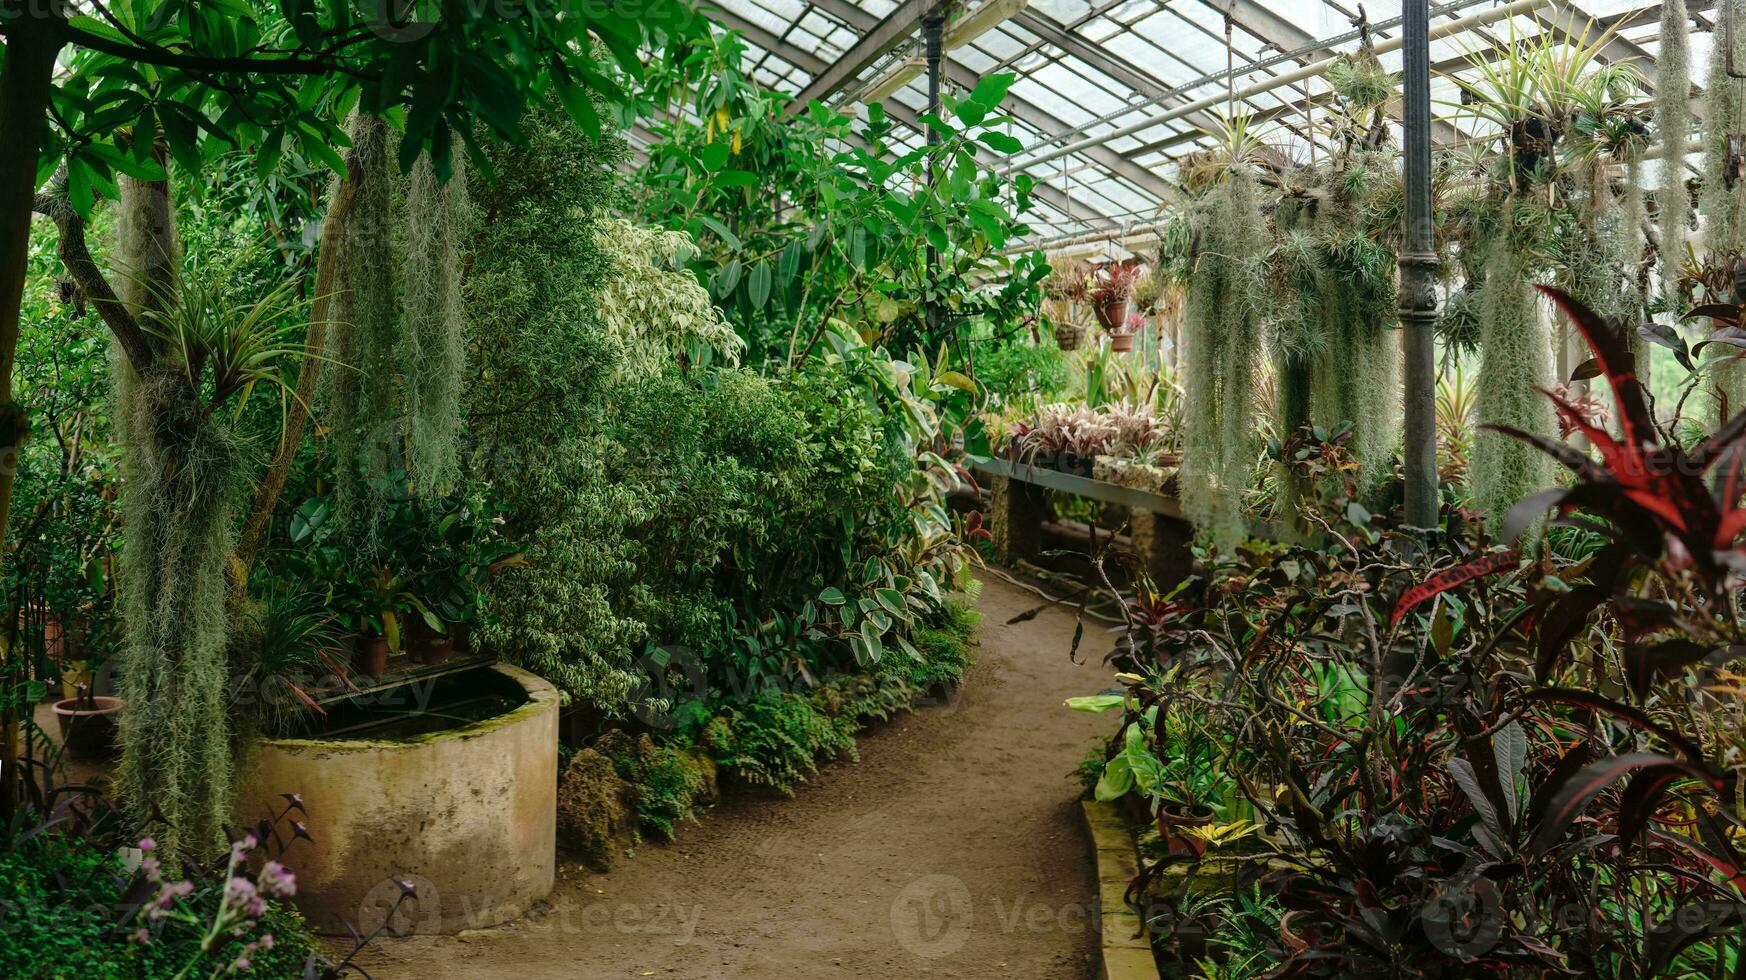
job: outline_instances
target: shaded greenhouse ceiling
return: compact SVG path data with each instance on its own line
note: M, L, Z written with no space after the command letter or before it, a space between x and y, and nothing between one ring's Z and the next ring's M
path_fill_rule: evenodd
M984 73L1017 73L1005 107L1025 148L1004 164L1037 178L1039 208L1030 216L1039 243L1120 237L1153 219L1168 197L1177 159L1208 143L1204 128L1224 107L1182 114L1155 125L1140 125L1172 109L1233 90L1242 91L1360 46L1359 17L1378 43L1399 36L1399 0L1171 0L973 0L955 5L947 26L972 19L991 23L945 52L947 90L967 91ZM754 79L778 90L857 112L862 95L880 94L912 142L922 138L916 121L926 107L925 78L918 70L921 18L940 0L709 0L711 20L746 40ZM1653 85L1660 4L1641 0L1548 0L1536 9L1431 42L1437 121L1433 137L1444 144L1490 136L1452 105L1458 92L1449 75L1470 71L1465 58L1547 30L1562 38L1580 35L1590 23L1614 32L1602 58L1637 63ZM1320 135L1305 122L1305 111L1329 98L1328 85L1316 76L1244 97L1242 106L1272 126L1271 139L1299 159L1326 151ZM1431 5L1432 30L1505 4L1500 0L1445 0ZM1700 32L1692 37L1692 63L1702 64L1709 50L1713 0L1686 0ZM1388 68L1399 69L1398 52L1381 58Z

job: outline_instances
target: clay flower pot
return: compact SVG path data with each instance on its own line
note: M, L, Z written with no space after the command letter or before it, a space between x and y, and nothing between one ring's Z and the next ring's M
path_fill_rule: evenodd
M435 631L422 621L415 619L409 629L408 644L409 652L417 662L426 665L436 665L444 662L454 653L454 642L451 636Z
M1211 808L1201 804L1190 804L1167 800L1161 805L1157 819L1158 832L1166 841L1172 854L1181 854L1197 858L1203 854L1206 848L1206 842L1203 838L1181 832L1183 828L1209 825L1214 822L1215 816Z
M1100 326L1113 335L1119 330L1124 329L1128 322L1131 298L1128 294L1098 299L1093 308Z
M386 673L389 652L387 638L383 636L372 636L358 635L354 642L354 664L359 671L373 678L379 678Z
M1135 335L1131 332L1111 332L1110 337L1111 350L1115 352L1131 352L1134 348Z
M103 760L112 757L115 752L115 738L120 712L125 702L119 698L99 696L67 699L56 702L51 709L57 718L65 749L71 758L83 761Z

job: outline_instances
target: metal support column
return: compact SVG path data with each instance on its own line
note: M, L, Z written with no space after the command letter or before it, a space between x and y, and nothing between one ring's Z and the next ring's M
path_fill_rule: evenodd
M1405 425L1404 432L1405 522L1410 527L1434 529L1438 526L1439 495L1436 453L1434 324L1437 311L1435 288L1436 259L1431 191L1431 128L1428 0L1407 0L1403 3L1404 239L1400 257L1399 315L1403 332Z

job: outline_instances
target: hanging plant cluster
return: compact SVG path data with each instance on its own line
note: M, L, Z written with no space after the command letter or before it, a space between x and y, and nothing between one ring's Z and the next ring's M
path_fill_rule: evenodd
M469 212L464 171L457 167L447 181L440 180L427 155L417 158L407 178L399 178L391 163L399 154L392 134L383 119L359 112L352 118L355 193L352 214L344 229L332 316L338 370L333 371L327 421L331 428L336 511L359 529L363 543L373 541L389 498L410 489L422 495L444 492L457 478L465 346L459 244L465 233ZM396 216L396 201L404 207L404 218Z

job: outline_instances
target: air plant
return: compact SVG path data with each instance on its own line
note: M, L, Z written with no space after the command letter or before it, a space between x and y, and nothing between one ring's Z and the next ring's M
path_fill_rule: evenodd
M140 286L156 295L158 302L142 309L138 318L141 329L153 338L190 391L203 393L209 412L235 399L234 412L239 417L258 384L278 391L282 410L286 401L296 396L288 369L296 358L324 355L292 340L307 330L298 316L297 282L287 281L259 300L243 303L230 302L220 277L194 274L179 283L174 292L155 282L140 282Z

